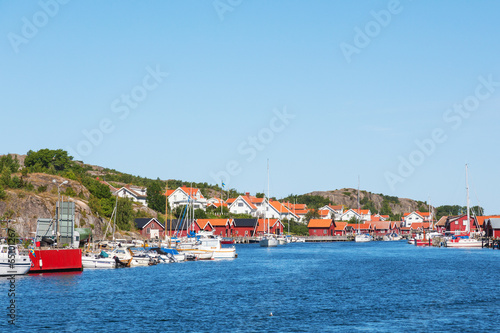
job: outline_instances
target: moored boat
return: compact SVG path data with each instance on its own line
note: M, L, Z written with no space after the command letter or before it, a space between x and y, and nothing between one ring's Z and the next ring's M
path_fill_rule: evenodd
M20 254L19 250L17 245L0 244L0 276L17 275L23 275L29 272L31 266L31 262L29 256Z

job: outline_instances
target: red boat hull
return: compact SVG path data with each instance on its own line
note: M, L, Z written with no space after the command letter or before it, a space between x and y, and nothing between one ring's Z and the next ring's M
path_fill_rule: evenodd
M28 273L58 272L71 271L79 271L83 270L82 261L82 254L81 249L47 249L45 250L34 250L34 255L30 251L31 267Z

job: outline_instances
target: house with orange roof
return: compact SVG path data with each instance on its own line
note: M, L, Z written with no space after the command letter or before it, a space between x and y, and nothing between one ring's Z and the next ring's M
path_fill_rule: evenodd
M308 224L309 234L311 236L333 236L335 232L335 224L333 219L311 219Z
M390 221L391 225L391 233L395 233L399 235L401 234L401 221Z
M263 217L280 219L281 220L286 219L295 221L299 221L299 217L291 211L284 205L278 201L271 199L265 201L265 205L264 206L266 210L264 213Z
M292 212L298 217L299 221L297 222L303 222L305 221L305 217L306 215L309 211L309 209L307 209L301 210L297 209L293 211Z
M467 225L467 215L465 214L455 216L447 216L447 217L444 223L444 231L456 234L461 234L465 232ZM477 219L474 217L470 216L470 222L469 220L470 228L470 232L481 232L483 227L479 225Z
M260 198L252 197L249 193L244 194L246 195L241 195L236 198L228 207L229 211L234 214L246 214L256 217L259 209L262 205L262 200L256 200ZM231 199L228 199L228 203L229 201Z
M348 222L344 222L336 221L334 222L335 226L334 231L334 235L341 236L342 236L354 233L352 227L348 227Z
M425 222L430 222L431 218L431 216L430 212L424 212L414 211L410 213L404 213L403 220L406 227L410 227L412 223L418 222L416 223Z
M236 218L234 219L233 220L233 237L253 237L255 234L256 230L258 226L258 220L255 218Z
M214 233L214 235L219 235L223 237L228 237L232 236L233 229L232 229L234 221L231 219L225 218L221 218L223 219L197 219L197 222L200 226L201 227L200 223L204 224L202 223L210 224Z
M147 189L143 187L134 186L130 185L125 185L125 186L117 190L112 194L114 195L123 198L127 198L132 200L132 201L140 203L145 206L147 206Z
M372 215L372 221L388 221L390 219L389 215L381 215L377 213L378 214Z
M281 220L275 218L273 219L269 218L271 219L258 219L258 224L256 230L256 235L262 235L269 232L269 233L278 235L282 235L284 226Z
M359 209L350 209L346 211L340 216L340 221L349 221L354 218L355 219L361 221L371 221L371 211L369 210Z
M391 233L391 222L389 221L379 221L373 222L372 220L372 226L374 235L379 236L383 236Z
M415 233L428 232L430 229L431 224L428 222L413 222L409 227L411 231L411 233Z
M337 221L338 220L340 220L342 215L344 212L344 206L342 205L334 205L328 204L318 209L318 211L327 210L330 212L329 217L324 217L327 218L331 218Z
M320 209L317 211L321 219L334 219L334 213L331 211L327 209Z
M201 230L210 230L210 225L199 223L206 229L201 229L196 220L178 219L171 219L173 220L168 219L165 224L167 236L171 236L184 237L190 232L194 232L195 233Z
M199 189L183 186L173 190L169 190L165 193L168 197L169 206L171 210L175 209L180 206L184 206L188 204L193 205L194 209L199 209L206 210L207 199L204 197Z
M372 234L373 230L371 222L365 222L363 223L358 223L360 224L354 223L349 223L347 227L350 228L354 229L354 233Z

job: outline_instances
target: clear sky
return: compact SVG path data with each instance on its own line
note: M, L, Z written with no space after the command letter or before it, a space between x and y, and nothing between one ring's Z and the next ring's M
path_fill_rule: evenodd
M76 159L144 177L218 183L223 179L227 187L254 193L267 190L266 160L270 166L270 195L276 197L357 186L359 175L363 190L430 202L434 205L466 204L465 166L468 162L471 204L484 206L487 214L500 213L499 191L500 45L500 1L272 1L256 0L178 1L0 1L0 6L0 101L2 137L0 153L22 153L43 148L68 150Z

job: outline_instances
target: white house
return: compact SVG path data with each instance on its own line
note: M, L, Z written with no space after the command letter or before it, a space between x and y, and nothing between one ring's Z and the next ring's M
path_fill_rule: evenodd
M330 204L322 207L317 210L320 211L328 211L330 213L328 214L324 214L326 213L321 214L321 212L320 213L321 218L328 219L333 219L337 221L341 219L342 214L344 213L343 208L345 208L341 205L337 205L335 206Z
M251 201L255 201L257 200L252 200L253 198L257 199L259 198L251 197L247 192L247 195L242 196L242 195L238 196L229 206L228 208L231 213L236 214L248 214L255 217L258 213L259 208ZM259 204L259 207L261 207L261 204Z
M265 218L274 218L282 220L285 219L296 221L299 221L300 219L298 216L291 211L284 205L277 201L271 199L268 201L266 200L264 204L266 213L264 215Z
M348 221L352 219L353 218L358 219L361 221L371 221L371 214L370 210L366 210L360 209L362 210L354 209L350 209L346 211L340 216L340 221Z
M200 189L188 187L183 186L173 190L168 190L167 192L169 205L172 210L180 206L184 206L188 204L192 204L194 209L199 209L206 210L207 200L201 193Z
M404 220L404 226L406 227L410 227L413 223L417 223L430 222L431 217L429 212L424 212L414 211L410 213L405 213L403 218Z
M113 195L124 198L128 198L135 202L141 203L142 205L147 206L147 190L146 188L128 185L125 186L117 190L113 193Z

